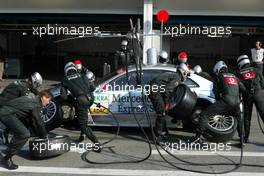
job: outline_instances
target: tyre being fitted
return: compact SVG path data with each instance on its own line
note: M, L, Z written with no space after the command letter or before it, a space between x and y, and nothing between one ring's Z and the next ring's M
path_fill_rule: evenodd
M70 140L69 136L63 135L61 136L56 136L45 139L35 138L29 141L29 145L30 155L34 158L42 159L56 156L63 154L69 151L70 149Z
M229 115L215 115L210 117L209 116L208 122L206 126L206 130L204 134L203 135L209 142L224 143L230 141L233 137L236 131L237 127L237 118Z
M195 107L197 100L197 96L196 94L192 92L190 88L183 84L182 84L178 86L177 86L176 90L171 94L169 100L170 106L171 106L169 111L168 114L174 118L180 119L184 119L190 116L192 113Z

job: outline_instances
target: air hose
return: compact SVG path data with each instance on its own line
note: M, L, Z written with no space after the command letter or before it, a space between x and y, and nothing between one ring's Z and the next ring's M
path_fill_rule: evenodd
M88 156L89 152L92 152L90 151L85 151L87 152L83 153L82 158L84 161L94 164L114 164L131 163L139 163L149 159L149 158L151 155L152 150L151 143L144 129L141 125L137 118L135 113L134 108L130 108L132 109L133 116L137 124L147 141L148 145L149 151L146 157L143 158L138 160L128 161L122 161L104 162L97 162L89 160L87 156ZM104 145L109 143L115 139L116 139L119 134L120 130L120 125L118 121L115 117L114 113L111 112L110 109L107 108L101 105L100 106L108 110L111 114L117 123L118 127L118 129L116 135L112 138L106 142L105 142L101 145L105 146ZM127 82L130 88L130 86L128 71L128 64L127 53L125 53L126 55L126 76ZM131 93L132 92L128 91L129 95L130 102L130 106L133 107ZM138 74L137 77L138 79ZM141 79L141 75L140 78ZM139 81L141 82L141 80ZM97 104L98 106L98 103Z
M175 168L180 170L198 173L207 174L224 174L232 172L238 169L242 166L255 167L264 167L264 166L258 165L242 164L243 159L243 141L244 143L243 134L240 140L241 145L241 150L239 163L197 163L191 162L181 159L165 149L160 143L155 135L154 128L152 124L150 116L146 102L146 97L144 93L144 92L143 88L141 93L144 111L144 113L149 124L149 128L150 128L155 147L159 154L162 159L171 166ZM180 167L169 161L163 155L160 150L158 146L161 146L161 149L165 151L169 155L177 160L192 166L204 166L202 167L209 166L233 166L235 167L231 169L226 171L213 172L188 169ZM133 163L137 163L142 162L148 159L151 155L151 153L152 149L150 140L142 126L140 124L137 118L133 108L131 108L133 112L134 119L135 119L143 134L147 141L149 149L149 152L147 156L139 160L129 161L118 161L105 163L101 162L95 162L88 159L87 160L87 156L90 151L85 152L82 156L83 160L90 163L95 164L110 164ZM142 83L142 63L141 59L139 59L139 63L136 61L137 80L140 80L140 83ZM110 112L117 123L118 127L118 129L115 137L114 137L108 141L103 143L103 145L109 143L115 139L118 135L120 130L120 126L117 119L115 117L114 113L113 113L107 108L103 106L101 107L108 109L109 113ZM127 54L126 56L126 72L127 82L129 85L128 73ZM141 43L139 40L137 35L135 34L136 37L140 48L142 49L143 48ZM242 119L240 125L240 130L244 129L243 128L243 116L241 116ZM131 107L133 107L133 105L131 99L131 93L129 90L130 103ZM132 38L132 43L134 46L133 40ZM242 133L244 131L241 131L241 135ZM264 133L264 130L261 131Z
M193 170L187 169L177 166L166 159L161 153L158 147L159 141L157 141L152 123L150 117L146 103L145 98L145 96L143 90L142 91L142 97L143 105L148 122L149 120L149 125L151 129L151 131L155 146L159 154L164 161L170 165L180 170L194 172L198 173L211 174L223 174L231 172L236 170L241 166L243 157L243 147L241 147L241 153L240 162L237 164L216 163L210 164L212 163L202 163L204 164L199 163L195 163L186 161L179 158L174 155L170 152L166 150L162 146L162 149L168 153L169 155L178 160L185 163L190 165L203 166L223 165L225 165L235 166L234 168L228 171L218 172L206 172ZM142 75L142 62L140 59L140 65L139 63L140 71L140 75ZM141 49L143 48L141 43L139 42ZM243 139L241 141L243 144ZM138 37L137 40L138 41L139 41ZM138 67L138 65L135 66ZM136 34L135 36L137 36Z
M261 131L264 135L264 130L261 124L260 120L260 116L258 111L256 107L256 115L257 113L258 123Z

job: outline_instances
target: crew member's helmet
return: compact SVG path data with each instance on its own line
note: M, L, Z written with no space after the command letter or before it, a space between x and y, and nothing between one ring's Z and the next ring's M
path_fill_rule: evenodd
M187 61L187 53L185 52L181 52L178 56L178 61L181 63L186 63Z
M194 72L199 74L200 73L202 72L202 69L200 65L196 65L193 69Z
M224 61L218 61L215 65L213 69L213 71L217 76L221 70L225 68L225 69L229 69L228 68Z
M32 74L30 78L31 84L32 82L32 87L35 88L37 88L41 86L43 82L43 79L41 75L37 72L36 72Z
M247 55L242 55L238 57L237 62L239 69L243 68L245 65L250 64L250 61Z
M77 73L77 69L75 64L73 62L69 62L65 65L64 70L65 76L69 76L73 74Z
M127 40L123 40L121 43L121 48L122 50L126 50L127 49L128 41Z
M95 75L92 73L94 72L88 71L86 73L86 77L90 80L88 81L94 82L95 80Z
M162 50L159 54L159 62L162 63L168 63L169 59L168 61L168 53L166 51Z
M77 70L81 70L82 68L82 62L78 59L77 58L74 62L75 66L76 66Z

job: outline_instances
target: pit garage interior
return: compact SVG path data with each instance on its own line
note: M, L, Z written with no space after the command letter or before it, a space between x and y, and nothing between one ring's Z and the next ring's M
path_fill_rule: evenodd
M175 37L164 36L162 40L163 49L168 52L171 60L177 57L178 53L185 50L189 55L189 61L192 66L199 64L207 71L210 71L216 60L223 59L227 61L231 66L235 66L236 58L241 54L246 54L250 55L250 48L253 48L256 40L263 40L264 34L264 18L263 8L264 2L261 0L242 0L238 2L234 0L210 1L212 0L189 0L181 1L159 0L136 0L132 1L126 0L99 0L95 1L77 0L70 0L66 1L58 0L23 1L15 0L11 2L7 1L1 0L0 15L0 45L3 49L7 64L6 76L12 76L25 77L36 70L46 76L43 78L57 79L61 79L63 72L63 68L65 63L79 57L87 67L95 73L98 77L102 77L104 63L112 64L114 54L120 47L120 43L125 38L103 38L95 37L81 38L58 43L54 43L56 40L68 38L73 36L59 35L42 35L44 36L33 35L33 28L50 25L67 26L99 27L101 31L111 34L126 34L130 29L129 19L131 18L134 22L140 17L143 32L146 22L145 18L153 17L152 25L154 31L160 31L160 24L156 18L157 12L162 9L166 9L170 15L169 21L164 26L190 25L201 26L228 26L232 27L232 34L229 36L224 36L210 37L206 35L186 35ZM161 45L152 42L153 47Z

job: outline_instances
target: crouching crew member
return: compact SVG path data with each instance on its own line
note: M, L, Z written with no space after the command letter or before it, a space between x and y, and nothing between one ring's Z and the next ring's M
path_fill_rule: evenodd
M151 90L149 97L153 105L157 115L155 126L155 132L158 137L163 136L167 134L166 121L165 116L166 118L166 112L168 108L168 102L170 94L175 91L175 88L180 84L185 81L190 71L188 67L183 63L176 67L177 71L175 72L168 72L164 73L153 79L150 83L151 86L155 86L160 88L156 91ZM163 87L165 91L162 91Z
M262 74L255 68L251 66L250 61L247 55L241 55L237 60L237 62L239 70L238 75L241 81L242 81L246 88L246 90L243 94L244 110L244 130L245 134L244 139L244 143L248 143L248 140L250 132L250 128L252 112L253 104L254 103L262 120L264 120L264 101L262 96L258 96L258 92L264 88L264 82Z
M10 84L6 87L5 88L0 95L0 105L3 105L10 100L23 96L25 96L31 94L37 94L38 92L38 90L37 90L42 84L43 80L41 75L37 72L34 72L28 79L20 80L14 82Z
M36 95L38 92L37 88L38 89L42 84L43 80L41 75L37 72L35 72L27 79L15 81L16 82L11 83L6 87L4 89L0 95L0 107L9 101L22 96L31 95ZM6 143L8 143L8 133L9 133L7 129L5 129L1 136L2 140Z
M13 133L13 137L10 142L6 151L6 154L2 161L3 166L8 169L17 169L19 166L13 163L12 158L20 150L30 137L30 132L21 121L24 118L32 118L33 124L29 124L36 129L34 130L37 131L40 138L46 138L47 134L44 123L40 115L43 106L48 105L52 97L51 93L47 90L42 90L44 91L39 92L39 96L24 96L11 100L4 105L0 109L0 121L5 125L7 129Z
M200 114L199 123L197 130L197 132L196 139L200 139L201 135L203 135L204 134L206 130L206 126L210 117L218 114L229 113L231 112L236 118L237 116L239 121L240 117L240 88L245 91L245 88L241 82L239 80L234 74L228 72L228 68L226 64L222 61L218 61L214 67L213 71L216 76L216 78L214 84L214 90L216 101L215 103L211 105L207 108Z
M88 111L94 100L93 94L94 88L90 83L90 82L86 76L79 73L74 63L70 62L65 65L64 72L65 70L65 76L62 82L62 88L61 92L64 99L67 99L67 91L71 91L70 92L74 99L74 105L77 116L78 123L82 134L85 134L94 144L99 145L99 151L101 150L101 146L96 137L93 133L92 129L88 127Z

